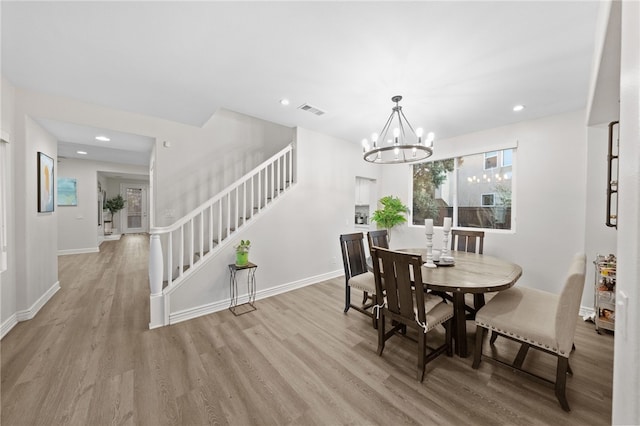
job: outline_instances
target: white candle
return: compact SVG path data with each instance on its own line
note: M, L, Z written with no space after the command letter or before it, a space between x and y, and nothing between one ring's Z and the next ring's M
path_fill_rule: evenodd
M443 227L444 231L450 231L451 229L452 221L451 217L445 217Z
M433 233L433 219L425 219L425 234L428 235L432 235Z

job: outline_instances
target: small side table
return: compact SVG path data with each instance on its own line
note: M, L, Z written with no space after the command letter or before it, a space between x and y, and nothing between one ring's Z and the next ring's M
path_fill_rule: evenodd
M256 290L255 273L257 265L250 262L244 266L238 266L234 264L230 264L228 265L230 272L230 293L231 293L229 310L236 316L256 310L256 307L254 306ZM248 302L238 305L237 271L247 270Z

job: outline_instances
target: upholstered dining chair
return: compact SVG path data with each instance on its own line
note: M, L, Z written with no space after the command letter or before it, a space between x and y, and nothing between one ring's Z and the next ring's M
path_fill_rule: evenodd
M483 254L484 232L482 231L471 231L455 229L451 229L451 250L464 251L474 253ZM469 294L465 295L465 299L466 310L469 312L468 319L473 319L477 310L481 308L485 303L485 297L483 293L473 294L474 295Z
M378 323L378 346L377 353L381 357L387 340L398 332L403 333L408 328L417 331L418 354L417 379L423 381L426 364L441 354L446 352L448 356L452 355L452 329L453 308L451 304L447 304L439 297L413 288L412 282L422 283L421 267L423 262L420 254L397 252L374 246L371 249L376 287L376 305L374 309ZM427 343L427 333L439 325L443 325L445 329L445 342L437 348L428 348ZM385 321L388 317L391 321L392 329L385 333ZM431 350L427 356L427 348Z
M573 342L585 280L586 256L582 253L574 256L568 271L561 294L551 293L536 289L524 287L514 287L500 292L477 312L475 320L476 326L476 344L474 356L473 368L478 369L482 358L483 341L488 329L492 331L491 345L496 337L500 335L520 343L520 350L511 365L496 358L491 358L496 362L538 378L554 387L556 396L562 408L566 411L570 411L566 395L566 375L572 373L569 363L569 357L573 348ZM522 366L529 348L533 348L557 357L557 362L555 382L523 370Z
M372 272L368 271L366 263L366 255L364 245L364 236L362 232L357 233L345 234L340 236L340 242L342 254L345 277L345 305L344 310L345 314L350 308L352 308L373 318L373 323L376 327L376 321L370 310L375 299L375 280ZM351 303L351 288L359 290L363 292L363 298L360 306Z

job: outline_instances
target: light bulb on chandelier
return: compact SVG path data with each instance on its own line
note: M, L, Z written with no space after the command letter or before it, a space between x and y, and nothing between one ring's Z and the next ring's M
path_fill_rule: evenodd
M396 105L392 108L392 112L382 130L379 134L373 133L371 137L372 144L370 145L367 139L363 139L362 143L363 147L363 158L369 162L381 164L388 164L409 163L423 160L429 157L433 154L433 143L435 136L433 132L429 132L423 141L424 131L421 127L414 130L402 111L402 107L398 104L402 100L402 96L397 95L391 99ZM392 132L394 137L387 139L387 134L393 123L395 126ZM378 145L378 140L385 141L386 139L389 145ZM405 130L405 125L409 129L411 134L407 134Z

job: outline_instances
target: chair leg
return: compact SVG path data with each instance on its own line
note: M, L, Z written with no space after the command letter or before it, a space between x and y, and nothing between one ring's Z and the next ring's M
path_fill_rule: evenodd
M350 287L348 283L346 284L345 303L344 314L345 312L346 314L350 307Z
M513 366L519 369L521 368L524 361L528 352L528 350L530 346L528 343L522 343L517 355L515 359L514 358Z
M497 339L499 335L497 332L493 331L492 331L490 339L490 344L493 345Z
M452 357L453 353L452 334L452 320L450 319L444 323L445 331L445 333L446 353L448 357Z
M385 320L384 315L381 311L377 320L378 338L378 344L377 353L380 357L381 356L384 349L385 343Z
M487 331L484 327L476 326L476 339L474 355L474 360L472 366L473 369L478 369L481 361L483 341Z
M560 404L564 411L570 411L570 407L566 398L566 380L568 364L568 358L562 356L558 356L558 360L556 376L555 391L556 396Z
M485 305L485 298L483 293L478 293L480 294L475 294L473 295L474 299L474 308L476 312Z
M422 382L424 378L425 368L425 362L426 340L426 333L418 331L418 358L417 373L417 377L418 381Z
M369 292L365 291L364 290L363 295L362 305L365 305L368 300L369 296L368 297L368 293Z
M573 376L573 372L568 361L567 362L567 374L571 376Z

